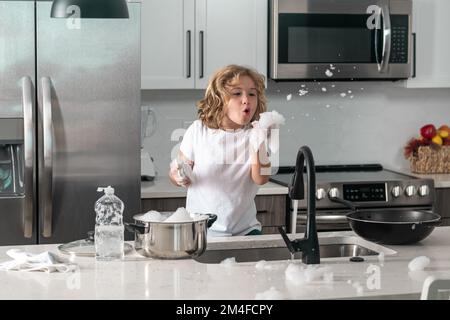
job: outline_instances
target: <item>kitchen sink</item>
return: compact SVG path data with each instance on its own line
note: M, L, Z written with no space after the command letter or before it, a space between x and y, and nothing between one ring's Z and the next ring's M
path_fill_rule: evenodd
M282 240L273 240L271 241L259 241L238 244L234 247L222 248L207 249L201 256L193 258L197 261L203 263L219 263L225 259L234 257L237 262L254 262L262 260L270 261L274 260L301 259L303 253L299 252L292 255ZM391 255L397 253L390 249L365 240L358 237L326 237L324 238L319 238L320 250L320 256L322 259L331 258L336 258L362 256L375 256L381 253L385 255Z

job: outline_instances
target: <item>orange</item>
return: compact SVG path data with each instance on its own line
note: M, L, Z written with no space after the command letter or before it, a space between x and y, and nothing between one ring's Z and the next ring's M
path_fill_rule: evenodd
M446 125L443 125L439 127L438 130L440 130L448 132L450 135L450 127Z
M449 132L445 130L441 129L437 131L437 133L441 138L445 138L449 137Z

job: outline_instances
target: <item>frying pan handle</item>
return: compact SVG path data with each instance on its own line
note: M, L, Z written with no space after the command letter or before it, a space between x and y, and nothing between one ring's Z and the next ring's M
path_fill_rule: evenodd
M330 197L330 201L342 204L351 209L354 211L357 211L358 209L356 205L351 202L347 200L342 199L338 197Z

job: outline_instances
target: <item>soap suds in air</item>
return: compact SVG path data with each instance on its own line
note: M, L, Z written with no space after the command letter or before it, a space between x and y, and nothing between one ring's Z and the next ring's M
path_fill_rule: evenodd
M423 270L430 264L430 260L428 257L424 256L420 256L415 258L409 262L408 267L410 271L419 271Z
M324 107L328 108L332 107L328 104Z
M308 90L304 90L300 89L298 94L300 95L298 96L303 96L307 94L308 92Z
M346 92L345 94L344 92L339 95L344 98L345 96L346 98Z
M292 94L288 94L286 97L287 101L290 101L292 98Z
M324 87L323 87L320 89L324 92L327 92L327 89Z
M270 288L270 289L263 292L257 293L255 297L255 300L280 300L285 299L284 295L278 290L273 287Z
M333 76L333 72L332 72L328 69L325 71L325 75L328 77L332 77Z

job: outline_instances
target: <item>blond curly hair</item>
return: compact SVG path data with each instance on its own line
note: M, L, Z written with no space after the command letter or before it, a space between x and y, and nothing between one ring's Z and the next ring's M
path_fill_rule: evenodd
M266 106L267 102L265 95L265 77L252 69L247 67L235 65L229 65L216 71L210 80L203 99L197 102L198 115L203 124L210 128L215 129L221 128L221 124L225 114L224 106L227 104L231 96L228 87L230 86L242 76L248 76L255 82L258 101L255 113L250 122L259 119L259 115L267 110Z

